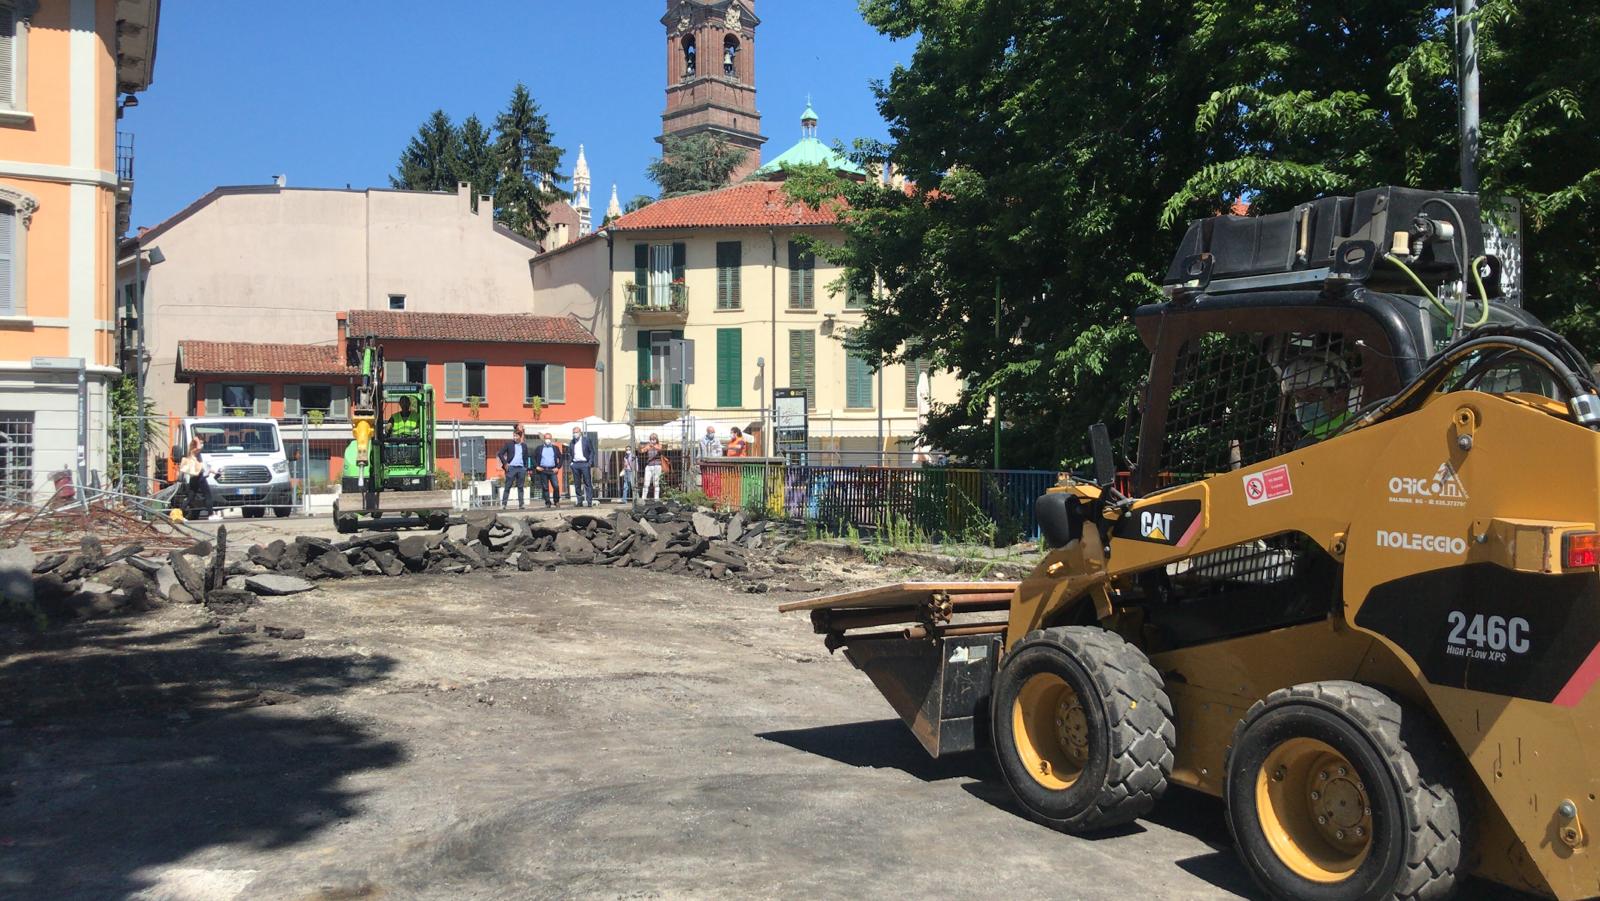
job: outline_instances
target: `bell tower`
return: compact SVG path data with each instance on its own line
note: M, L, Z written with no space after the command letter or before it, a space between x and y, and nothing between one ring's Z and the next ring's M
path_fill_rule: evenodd
M746 152L745 159L732 176L736 182L761 165L761 148L768 139L760 133L760 114L756 108L755 63L755 34L760 22L754 14L755 0L668 0L666 14L661 21L666 30L667 58L667 102L660 142L669 137L708 133Z

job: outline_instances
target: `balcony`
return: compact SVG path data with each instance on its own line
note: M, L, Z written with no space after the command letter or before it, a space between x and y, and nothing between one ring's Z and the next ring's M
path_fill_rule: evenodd
M129 230L131 219L132 194L134 185L134 136L130 133L118 131L116 137L116 156L118 181L117 198L117 236L124 235Z
M625 318L637 326L664 326L683 325L687 320L687 286L680 283L653 286L630 283L625 284L626 299Z

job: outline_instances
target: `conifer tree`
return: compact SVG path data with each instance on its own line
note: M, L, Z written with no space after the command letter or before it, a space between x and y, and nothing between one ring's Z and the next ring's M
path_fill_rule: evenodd
M389 178L391 186L398 189L421 191L455 191L461 150L460 135L445 112L441 109L434 111L419 129L402 154L395 174Z
M524 84L517 83L507 108L497 118L495 126L497 134L495 149L500 166L499 190L496 215L501 222L518 233L536 240L542 239L549 229L545 206L572 196L562 187L568 180L559 170L564 150L554 145L548 122Z

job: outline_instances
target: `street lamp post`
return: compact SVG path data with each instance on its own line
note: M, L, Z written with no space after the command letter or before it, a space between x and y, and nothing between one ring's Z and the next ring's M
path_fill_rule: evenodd
M148 434L149 424L144 419L146 404L147 357L146 344L147 332L144 277L141 264L147 253L151 267L165 261L165 256L159 247L152 246L149 250L137 248L134 258L134 275L133 286L137 324L134 369L136 392L136 405L133 423L137 430L138 461L138 493L142 495L149 488L148 467L148 450L145 439Z

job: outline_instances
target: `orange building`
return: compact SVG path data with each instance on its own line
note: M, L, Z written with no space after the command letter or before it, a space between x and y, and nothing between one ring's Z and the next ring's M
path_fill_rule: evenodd
M439 464L453 475L460 475L458 439L481 437L497 448L515 424L566 434L567 425L596 415L598 384L596 365L599 342L575 317L401 312L356 310L337 315L337 340L315 345L192 341L178 342L177 380L190 386L188 409L194 415L251 415L292 421L284 436L292 443L303 430L315 479L325 470L336 481L345 443L350 439L349 398L357 371L346 364L346 342L351 337L377 337L385 354L384 382L431 384L435 393Z
M114 257L117 235L125 228L131 204L132 176L131 140L118 134L120 109L152 82L160 0L0 0L0 490L15 497L39 496L54 470L105 470L108 383L120 375L114 354ZM86 376L87 422L80 422L79 368Z

